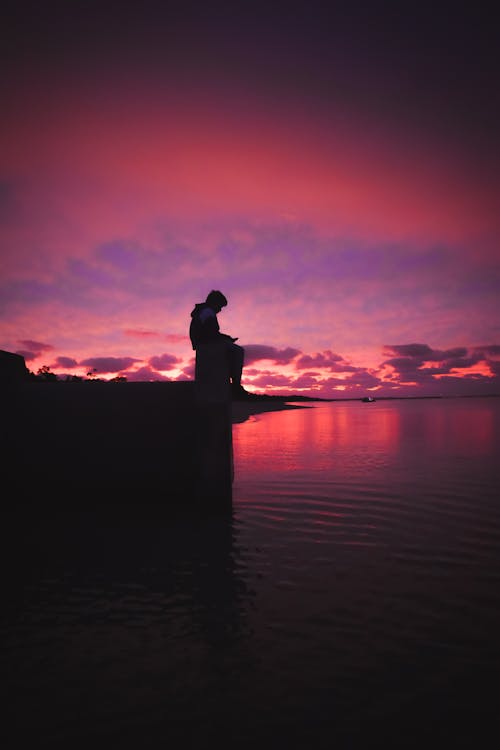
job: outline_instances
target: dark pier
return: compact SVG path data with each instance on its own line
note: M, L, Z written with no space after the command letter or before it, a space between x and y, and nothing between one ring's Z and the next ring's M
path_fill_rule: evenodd
M209 403L197 397L195 382L112 383L104 382L45 382L29 381L2 385L2 462L5 505L31 504L45 506L52 501L71 507L83 502L85 506L107 506L131 503L135 506L156 504L167 509L199 507L230 508L232 497L232 437L230 401Z

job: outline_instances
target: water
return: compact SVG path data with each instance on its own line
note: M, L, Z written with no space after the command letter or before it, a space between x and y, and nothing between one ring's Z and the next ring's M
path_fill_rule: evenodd
M500 648L500 399L483 399L316 403L313 407L261 414L233 427L235 472L233 517L159 518L150 509L135 517L71 516L24 528L21 542L6 547L2 640L3 706L19 737L31 731L52 744L134 741L142 747L168 742L199 747L215 742L229 746L357 747L361 742L394 740L400 747L431 740L474 741L480 729L495 729Z

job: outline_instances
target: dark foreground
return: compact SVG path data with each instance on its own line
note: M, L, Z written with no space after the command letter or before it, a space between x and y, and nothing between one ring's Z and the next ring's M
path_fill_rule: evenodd
M142 492L152 499L168 503L184 494L192 494L194 449L196 442L196 430L192 383L179 383L175 389L165 388L161 384L51 383L33 383L21 384L7 392L8 400L6 406L9 439L3 449L7 468L14 487L13 500L30 501L34 504L55 500L74 505L83 500L87 508L95 500L118 503L136 498Z
M398 651L418 627L401 613L410 598L389 576L381 601L362 603L372 580L389 568L376 558L368 575L356 557L338 554L333 577L316 612L311 606L311 592L273 586L273 600L262 596L276 572L262 570L263 583L246 568L258 553L239 546L231 520L221 517L176 518L154 517L154 506L144 513L112 516L80 511L23 525L23 533L2 543L2 642L1 651L3 730L18 740L12 747L91 747L276 748L453 747L482 747L481 733L494 731L496 718L495 651L487 668L454 659L455 620L434 623L420 645ZM392 619L391 606L402 623L393 645L383 640L384 624ZM338 610L332 625L328 621L332 598ZM349 619L352 606L362 614L359 621ZM394 590L402 596L393 600L386 593ZM465 614L457 612L458 631ZM311 625L303 630L309 614Z
M80 441L75 460L56 429L65 423L54 404L67 391L43 390L47 467L37 458L40 473L25 471L2 495L0 667L3 736L16 738L9 747L257 748L487 747L499 730L496 687L499 663L499 556L498 467L495 450L499 422L491 410L409 405L399 409L348 405L331 407L331 421L305 409L275 415L234 429L236 475L234 506L218 513L164 514L172 495L159 488L152 503L137 466L126 474L137 486L94 481L93 490L76 503L72 488L79 487L66 466L56 473L63 455L74 471L85 454L94 469L93 442ZM159 396L173 390L149 388L151 403L133 386L117 394L114 410L125 395L144 446L136 438L107 453L114 461L133 456L133 445L147 460L158 436L167 456L155 476L183 474L171 461L183 443L163 440L160 426L189 399L189 388L169 406L159 407ZM86 425L111 412L95 393L85 412L76 404L64 404ZM15 457L12 438L38 441L42 431L19 420L20 428L11 433L10 456ZM22 512L14 522L6 510L29 485L37 504L17 503ZM251 434L266 437L262 455L249 451ZM28 398L11 404L11 414L30 405ZM120 441L123 418L111 434ZM386 429L396 417L397 432ZM159 432L145 430L152 421Z
M2 388L2 461L4 468L3 483L12 488L5 502L12 510L27 503L39 510L55 504L71 509L131 504L134 508L153 504L167 512L195 509L200 491L203 505L210 473L215 471L218 476L211 499L216 508L221 506L219 495L225 495L222 505L228 506L227 487L232 483L231 423L245 421L250 415L264 411L292 408L284 399L265 396L218 407L200 409L195 400L194 381L161 383L49 382L26 382ZM220 493L221 477L225 489Z

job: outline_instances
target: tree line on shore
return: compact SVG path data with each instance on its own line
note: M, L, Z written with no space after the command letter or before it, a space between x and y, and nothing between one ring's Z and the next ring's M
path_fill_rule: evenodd
M97 370L94 368L85 374L87 376L71 375L67 375L62 377L52 372L49 366L45 365L37 370L36 374L31 371L28 371L30 380L46 382L126 382L127 378L124 376L117 376L108 380L97 377Z

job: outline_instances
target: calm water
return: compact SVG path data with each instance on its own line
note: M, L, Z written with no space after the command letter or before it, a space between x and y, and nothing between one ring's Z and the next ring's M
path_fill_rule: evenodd
M474 741L480 730L496 728L500 655L500 399L480 399L334 403L260 415L234 427L234 510L231 518L165 519L148 510L139 518L66 517L24 529L22 544L6 554L2 635L3 704L20 737L29 729L53 743L135 740L141 747L157 744L156 736L175 745L205 747L213 741L231 746L357 747L367 740L394 740L402 747L425 740Z

